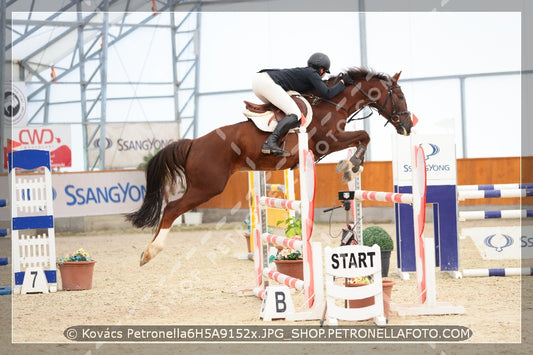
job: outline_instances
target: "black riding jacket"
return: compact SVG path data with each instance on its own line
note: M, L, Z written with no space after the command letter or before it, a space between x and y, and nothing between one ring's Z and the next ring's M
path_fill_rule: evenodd
M337 95L345 89L345 85L340 81L335 85L329 88L326 86L319 73L316 69L309 67L300 67L302 68L282 69L264 69L259 72L267 72L274 82L282 87L285 91L293 90L301 93L307 91L312 90L313 88L317 89L322 97L329 99Z

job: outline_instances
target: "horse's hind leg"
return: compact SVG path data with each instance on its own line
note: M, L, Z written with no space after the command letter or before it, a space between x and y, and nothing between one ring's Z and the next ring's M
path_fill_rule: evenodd
M177 217L213 197L216 193L212 193L198 189L191 188L180 198L174 201L169 202L165 207L163 211L163 215L158 228L157 232L150 243L146 247L141 255L140 264L142 266L152 259L163 249L166 239L174 221Z

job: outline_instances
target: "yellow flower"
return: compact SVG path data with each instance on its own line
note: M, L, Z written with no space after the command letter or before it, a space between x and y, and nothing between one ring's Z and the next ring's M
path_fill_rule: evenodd
M349 285L350 284L370 284L370 281L368 277L355 277L348 280Z
M89 254L90 253L86 252L83 248L79 248L75 253L71 253L67 254L64 258L58 258L58 262L60 263L69 262L92 261L92 259Z

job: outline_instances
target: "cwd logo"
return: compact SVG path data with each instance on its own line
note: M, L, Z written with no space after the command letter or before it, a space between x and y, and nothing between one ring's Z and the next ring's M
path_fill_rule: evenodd
M440 148L438 145L431 143L424 143L419 145L422 146L426 155L426 160L429 160L430 157L439 154L440 150Z
M61 143L61 139L59 137L55 137L53 130L45 128L43 129L24 129L20 130L19 135L19 142L22 144L31 145L35 145L50 144L56 142L59 144Z
M105 142L105 148L106 150L112 147L113 145L113 143L111 139L106 137ZM93 146L96 148L100 148L101 146L100 139L98 138L93 141Z

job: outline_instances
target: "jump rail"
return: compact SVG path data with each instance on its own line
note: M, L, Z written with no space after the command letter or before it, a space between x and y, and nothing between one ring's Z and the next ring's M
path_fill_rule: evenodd
M528 267L530 268L524 267L526 268L501 268L479 269L463 269L463 276L468 277L477 277L498 276L518 276L522 275L533 276L533 267Z
M517 189L529 189L533 188L533 183L526 183L524 184L499 184L465 185L458 185L457 188L458 191L462 191L483 190L494 190Z
M269 280L273 280L292 288L304 291L306 301L302 311L290 314L286 317L291 320L306 320L321 319L324 307L324 300L322 266L322 252L320 243L311 243L311 237L314 218L315 176L314 158L312 152L308 150L307 141L307 134L304 129L298 135L299 148L300 184L300 200L265 197L267 187L265 181L265 172L253 172L255 207L254 219L257 227L253 229L254 245L254 264L256 275L256 286L252 293L265 301L265 297ZM272 269L269 265L269 258L268 249L263 242L281 245L302 251L303 261L303 281L280 273ZM286 209L300 213L302 221L302 232L301 240L292 239L267 233L267 228L266 208Z
M513 198L522 197L533 196L533 188L529 188L527 189L515 189L493 190L480 190L458 191L458 200L462 201L468 199L496 198Z
M495 219L504 219L533 218L533 210L527 210L503 210L481 211L459 211L459 220L462 221L472 220Z

